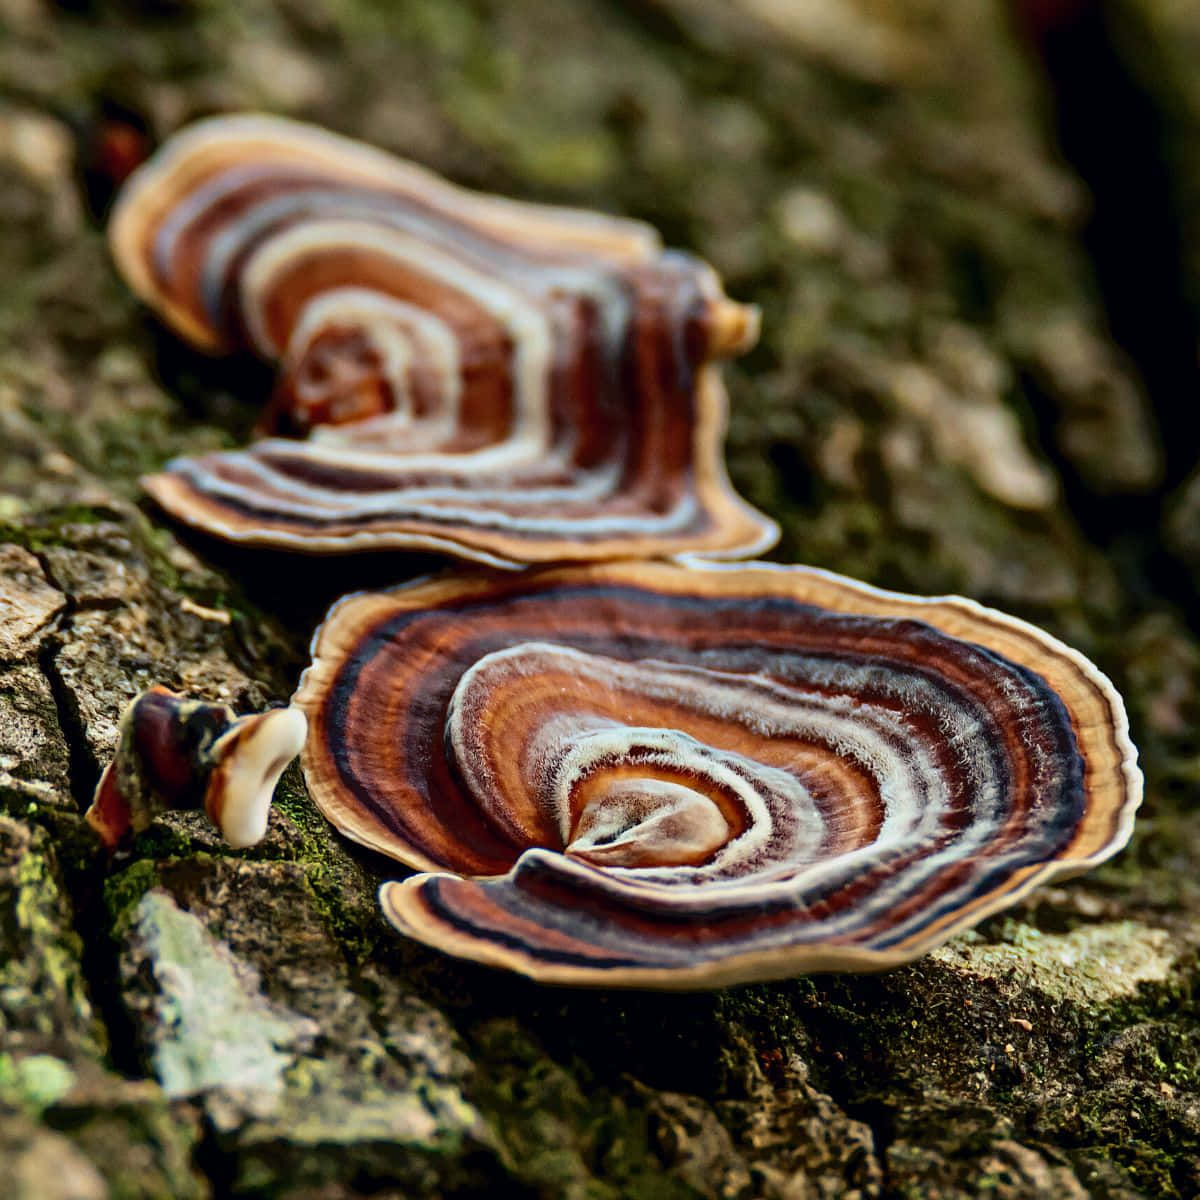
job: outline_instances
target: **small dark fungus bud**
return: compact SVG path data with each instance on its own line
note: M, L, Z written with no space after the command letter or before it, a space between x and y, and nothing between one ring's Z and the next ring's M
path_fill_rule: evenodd
M111 851L126 838L144 830L158 814L166 810L203 808L228 844L239 849L257 843L265 834L273 792L281 773L301 750L307 730L304 714L293 706L238 717L229 706L192 700L157 685L135 698L123 713L117 752L103 773L85 818Z
M716 361L746 351L758 337L758 310L727 299L711 266L685 253L664 250L656 232L640 222L470 193L414 165L323 130L275 118L241 115L206 120L174 136L132 177L119 198L108 232L114 258L135 291L177 332L213 354L248 348L280 367L263 425L275 434L243 450L178 459L142 482L155 501L177 518L228 540L310 553L405 549L439 552L500 566L553 561L658 558L689 552L724 558L749 556L774 544L778 528L734 493L723 460L726 397Z
M1115 853L1128 840L1142 786L1121 700L1105 676L1082 656L1031 625L958 597L908 597L804 567L599 564L487 576L454 574L344 600L329 613L295 700L311 724L301 763L313 798L342 833L424 872L381 889L383 910L398 930L446 951L558 984L698 989L813 971L881 969L909 961L1049 880L1083 871Z

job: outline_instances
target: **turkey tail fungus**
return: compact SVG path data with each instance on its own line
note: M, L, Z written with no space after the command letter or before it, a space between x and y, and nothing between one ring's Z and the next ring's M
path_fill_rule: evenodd
M203 809L229 845L240 849L257 843L265 834L273 792L281 773L300 751L306 734L306 718L295 706L238 717L228 706L193 700L157 685L135 698L123 713L117 753L103 773L85 818L111 852L129 836L142 832L159 813L171 809Z
M555 983L658 988L701 988L813 971L878 969L908 962L1047 881L1088 869L1127 841L1142 788L1122 702L1106 678L1085 658L1035 627L958 597L922 598L890 593L807 567L637 564L567 567L508 575L448 574L386 592L354 595L336 605L314 641L314 657L295 698L312 728L301 760L310 792L343 834L423 872L381 889L383 909L397 929L445 951Z
M310 553L413 549L506 566L552 561L666 557L689 551L719 558L751 556L775 543L776 524L741 501L727 480L722 452L727 398L715 362L748 349L758 337L758 311L727 299L712 268L691 255L663 249L654 230L638 222L471 193L414 165L322 130L275 118L241 115L204 121L171 138L125 187L108 228L114 258L135 291L178 333L212 354L248 347L279 366L278 386L264 419L264 431L307 437L266 437L244 450L178 459L143 484L172 516L230 541Z

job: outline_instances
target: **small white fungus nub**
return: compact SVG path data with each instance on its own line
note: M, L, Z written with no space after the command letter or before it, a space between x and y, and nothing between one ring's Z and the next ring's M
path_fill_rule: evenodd
M219 789L219 795L209 797L208 808L227 843L234 848L250 847L260 841L265 834L274 790L285 768L301 752L307 733L307 721L303 712L292 705L247 718L253 724L248 728L235 726L219 740L214 749L220 755L221 743L230 738L232 754L214 777L212 786Z

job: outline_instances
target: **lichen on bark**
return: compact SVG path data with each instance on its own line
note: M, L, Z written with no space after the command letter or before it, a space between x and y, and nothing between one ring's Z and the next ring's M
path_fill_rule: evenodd
M573 0L568 4L293 2L43 5L0 0L0 521L0 1152L21 1197L484 1195L567 1197L1188 1196L1200 1189L1200 1028L1197 1011L1200 646L1186 616L1195 596L1152 515L1114 542L1095 514L1154 509L1164 457L1160 406L1111 337L1082 235L1087 193L1054 151L1047 94L1000 0L782 5L759 0ZM1149 785L1134 845L1101 871L1038 895L911 967L879 978L811 978L703 995L645 996L540 989L400 941L378 917L374 888L398 869L333 836L289 771L263 845L231 853L195 814L167 815L110 864L80 822L128 697L153 681L250 710L289 694L323 608L341 592L425 569L412 560L293 563L190 539L140 502L136 476L176 454L230 444L250 426L266 377L249 363L214 364L185 351L141 313L112 271L74 156L105 117L134 112L159 136L200 113L244 106L297 114L417 158L469 185L639 215L718 264L732 295L763 305L764 343L733 371L729 462L737 487L784 525L779 555L913 591L960 591L1034 619L1095 657L1127 694ZM1174 63L1169 5L1121 0ZM1176 71L1143 84L1166 103L1183 85Z

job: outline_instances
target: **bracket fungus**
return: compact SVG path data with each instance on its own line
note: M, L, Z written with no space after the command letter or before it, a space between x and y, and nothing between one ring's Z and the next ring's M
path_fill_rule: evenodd
M159 813L167 810L203 808L226 842L237 849L253 845L265 835L274 788L285 767L300 753L307 730L304 714L293 706L238 717L228 706L189 699L158 685L138 695L123 712L117 752L102 775L85 818L111 852L127 837L145 830Z
M381 888L382 907L398 930L446 951L558 984L700 989L811 971L879 969L905 963L1049 880L1084 870L1118 851L1130 834L1142 785L1122 703L1109 681L1086 658L1034 627L961 598L911 598L802 566L624 563L533 570L520 575L451 574L340 601L314 639L314 659L294 698L310 719L302 766L315 801L341 832L422 872Z
M243 115L208 119L176 135L130 179L119 199L109 229L113 257L135 291L179 333L209 353L249 348L280 366L277 390L263 423L267 432L308 434L305 440L270 435L243 450L175 460L143 484L173 516L227 540L310 553L395 549L430 550L501 566L554 561L665 557L688 552L719 558L750 556L776 541L776 524L738 498L727 479L722 454L726 399L715 361L745 351L757 338L757 311L727 299L712 268L692 256L663 249L655 231L640 222L476 194L450 184L423 169L326 131L277 118Z

